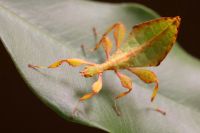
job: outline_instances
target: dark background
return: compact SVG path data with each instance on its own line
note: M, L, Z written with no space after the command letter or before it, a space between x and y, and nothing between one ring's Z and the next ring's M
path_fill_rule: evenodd
M18 133L26 133L24 132L33 133L38 133L42 132L55 133L80 132L103 132L103 131L65 121L41 102L37 97L33 95L17 71L10 57L2 44L0 44L0 101L1 105L0 112L0 133L9 133L13 132ZM179 15L182 19L180 34L179 33L178 41L185 50L195 57L200 58L200 51L199 53L200 45L199 41L200 37L199 33L200 31L200 16L199 5L200 5L198 0L163 0L122 0L108 0L105 2L135 2L143 4L151 8L156 11L162 16L174 16Z

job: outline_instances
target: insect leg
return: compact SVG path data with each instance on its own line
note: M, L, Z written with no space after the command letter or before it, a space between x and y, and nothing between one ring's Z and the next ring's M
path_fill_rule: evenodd
M118 22L120 23L117 23L113 25L109 28L105 31L107 32L105 32L100 40L96 45L94 49L95 50L97 50L101 43L105 36L106 37L113 29L114 31L114 36L116 44L117 50L119 48L121 43L123 40L125 36L125 27L122 23Z
M155 87L151 97L151 102L153 102L153 100L154 100L158 90L159 89L158 84L158 80L154 72L153 72L149 70L142 69L136 68L128 68L126 69L137 75L140 79L146 83L155 83ZM164 115L166 115L166 112L158 108L154 108L153 110L160 113Z
M151 102L154 100L156 95L159 88L158 84L158 80L154 72L153 72L149 70L142 69L136 68L129 68L126 70L128 70L137 75L140 79L146 83L155 83L155 87L151 97Z
M41 66L33 65L29 64L28 67L36 69L39 68L56 68L60 66L61 64L66 63L67 63L72 66L75 67L85 64L89 65L93 65L95 64L81 59L71 58L73 59L66 59L57 61L46 67L45 66Z
M123 87L126 87L124 88L128 89L128 91L121 93L115 97L115 100L114 103L115 101L114 108L118 116L120 116L120 111L118 109L116 100L126 95L131 92L132 88L132 80L127 76L118 72L116 69L115 72L119 78Z
M92 28L92 29L94 37L94 44L97 44L97 41L98 37L97 32L95 27ZM87 56L86 51L85 45L83 44L81 44L81 49L83 53L84 57L86 57ZM93 50L90 50L91 53Z
M92 28L92 29L94 37L95 43L96 44L97 44L98 36L97 31L95 27Z
M100 43L98 44L101 45L102 44L105 52L106 54L106 59L109 60L110 54L112 48L112 44L111 40L107 37L106 36L102 38Z
M86 100L90 98L94 95L98 93L102 88L102 73L100 73L98 77L98 80L97 81L93 83L92 88L92 92L86 94L79 99L81 101L82 101Z
M98 80L97 81L93 83L92 88L92 92L86 94L79 99L79 103L85 100L90 99L90 98L98 93L99 93L99 92L102 88L102 74L101 72L98 76ZM79 105L76 105L73 111L73 115L77 109L77 106Z
M118 23L118 24L114 30L114 36L116 44L116 46L117 50L118 50L121 44L124 39L125 35L125 27L122 23Z
M83 53L84 57L86 57L86 55L87 57L85 48L84 44L81 44L81 49Z
M115 72L119 78L121 83L124 88L128 89L128 91L122 93L115 97L115 99L118 99L128 94L132 89L132 82L131 78L130 78L127 76L118 72L116 69Z

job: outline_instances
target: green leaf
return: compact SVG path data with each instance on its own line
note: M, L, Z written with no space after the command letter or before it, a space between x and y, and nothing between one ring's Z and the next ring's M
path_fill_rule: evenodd
M118 105L123 115L118 117L112 107L114 97L126 89L121 87L119 79L113 73L107 72L103 77L103 88L101 92L93 98L82 103L79 107L80 112L72 119L72 111L78 99L84 94L90 91L92 84L97 78L84 78L80 76L79 72L82 68L74 68L64 65L56 70L49 69L36 71L27 67L29 63L37 65L48 65L57 60L70 57L77 58L84 58L80 45L84 44L86 49L90 49L94 47L94 39L91 27L95 26L99 34L103 33L107 27L118 21L123 22L129 30L133 25L159 17L158 15L149 9L140 5L134 4L108 4L82 1L48 0L38 1L40 0L0 0L0 36L20 72L33 91L41 100L67 120L71 120L83 124L96 127L110 132L119 133L140 133L144 132L153 133L163 133L170 132L177 133L200 132L200 81L200 64L198 60L184 52L177 44L173 47L171 52L158 68L150 68L156 72L160 82L160 88L159 93L152 105L150 102L150 98L152 91L153 85L151 86L145 84L133 75L129 73L134 81L134 89L129 95L119 100ZM96 53L91 53L87 50L87 60L95 62L102 62L105 56L102 50ZM148 109L148 108L157 106L166 111L168 115L164 116L154 111Z

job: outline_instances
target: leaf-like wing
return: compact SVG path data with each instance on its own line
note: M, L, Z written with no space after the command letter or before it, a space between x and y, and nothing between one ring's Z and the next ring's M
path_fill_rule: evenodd
M152 66L156 66L160 64L160 63L166 56L172 47L176 40L179 24L180 26L180 17L178 16L176 17L165 17L157 19L156 19L134 26L126 42L121 48L123 52L128 53L128 54L132 52L133 57L132 55L131 57L126 64L126 65L138 67Z

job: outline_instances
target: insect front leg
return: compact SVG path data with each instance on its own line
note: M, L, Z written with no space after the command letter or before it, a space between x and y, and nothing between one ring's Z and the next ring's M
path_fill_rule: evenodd
M102 44L105 52L106 54L106 59L109 60L110 54L112 47L112 42L108 37L104 36L99 43L100 46ZM98 45L98 47L99 47L99 46Z
M96 64L80 59L73 58L69 59L65 59L57 61L46 67L47 66L41 66L29 64L28 67L36 69L39 68L56 68L60 66L61 64L66 63L67 63L72 66L75 67L85 64L88 65L94 65Z
M118 50L121 44L124 39L125 35L125 30L126 32L125 27L122 23L118 22L120 23L117 23L111 26L111 27L107 29L105 33L103 35L99 42L97 43L94 49L94 50L98 49L98 48L101 44L101 43L104 38L105 37L112 31L114 31L114 37L116 44L116 46L117 50Z
M118 23L118 24L115 29L114 32L114 36L116 44L116 48L117 50L121 47L120 46L124 39L125 35L125 27L122 23Z
M89 99L98 93L99 93L99 92L102 88L102 74L101 72L98 76L98 80L97 81L93 83L92 88L92 92L86 94L79 99L78 103L75 107L73 111L73 113L74 115L80 102L84 101L85 100Z

